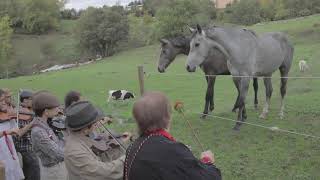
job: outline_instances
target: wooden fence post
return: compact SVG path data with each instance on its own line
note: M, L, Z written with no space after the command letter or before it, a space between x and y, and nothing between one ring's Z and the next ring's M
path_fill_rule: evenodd
M143 66L138 66L138 74L140 89L140 95L142 96L143 95L145 90L144 87L144 73Z

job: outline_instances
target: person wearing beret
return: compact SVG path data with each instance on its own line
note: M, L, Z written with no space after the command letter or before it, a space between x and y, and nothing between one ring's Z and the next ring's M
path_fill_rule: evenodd
M171 106L169 101L163 93L157 92L146 92L140 99L135 102L133 109L133 115L138 127L141 136L127 149L124 172L124 180L221 180L221 174L219 169L213 164L215 163L213 153L210 151L203 152L201 156L201 160L198 160L192 153L187 146L176 141L172 135L168 132L171 120Z
M58 108L60 105L58 99L50 93L46 91L39 91L33 95L32 100L32 108L35 114L35 116L31 133L31 138L33 149L40 159L42 165L41 172L41 180L63 180L67 179L67 173L64 162L64 158L63 147L60 146L58 138L48 124L48 119L55 117L58 113Z
M123 165L125 157L124 155L117 159L112 161L106 162L102 162L101 158L96 155L93 151L93 148L98 148L96 142L88 136L96 129L98 121L102 120L105 117L102 111L93 106L89 101L79 101L70 105L65 111L66 119L69 132L69 135L66 140L65 153L65 159L66 167L68 171L69 180L119 180L123 178ZM99 147L99 149L103 149L106 147Z

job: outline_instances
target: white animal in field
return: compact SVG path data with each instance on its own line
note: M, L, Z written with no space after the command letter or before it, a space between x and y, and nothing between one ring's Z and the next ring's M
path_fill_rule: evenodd
M309 66L305 60L300 60L299 62L299 66L300 72L304 72L310 69Z

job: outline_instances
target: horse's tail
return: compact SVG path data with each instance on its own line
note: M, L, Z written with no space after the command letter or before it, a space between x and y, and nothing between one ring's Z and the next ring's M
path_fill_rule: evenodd
M285 53L282 66L284 66L289 69L290 69L292 62L293 58L294 48L293 44L290 42L288 37L285 33L279 32L276 32L272 33L273 38L279 41L282 49Z
M284 40L283 44L284 42L286 46L286 54L285 58L284 63L286 63L287 67L288 68L290 69L293 59L294 50L294 46L293 45L289 40L287 36L284 36Z

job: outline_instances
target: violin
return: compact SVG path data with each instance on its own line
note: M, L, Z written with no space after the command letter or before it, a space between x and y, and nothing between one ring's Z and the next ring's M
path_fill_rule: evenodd
M16 120L18 118L19 120L28 121L33 119L34 113L27 108L20 107L19 113L18 115L16 111L13 107L9 106L6 107L4 105L2 108L2 112L0 112L0 122L8 121L12 120Z
M119 141L117 142L117 141L110 136L111 135L107 135L104 133L100 133L93 139L94 143L93 142L91 148L95 155L96 155L101 158L101 159L103 162L107 162L112 161L119 158L120 157L125 154L125 151L122 150L119 143L118 143L119 142L123 143L123 138L125 138L129 135L124 134L124 135L117 134L113 134L113 138L114 137Z
M104 129L108 131L106 134L106 132L96 133L95 137L90 137L95 141L92 144L91 148L94 153L99 157L100 157L103 162L106 162L114 160L120 157L125 154L126 150L126 145L123 144L125 144L124 139L130 137L130 141L132 140L131 137L133 137L129 134L119 134L111 130L106 128L100 121L101 125L105 128ZM111 121L107 121L108 125Z

